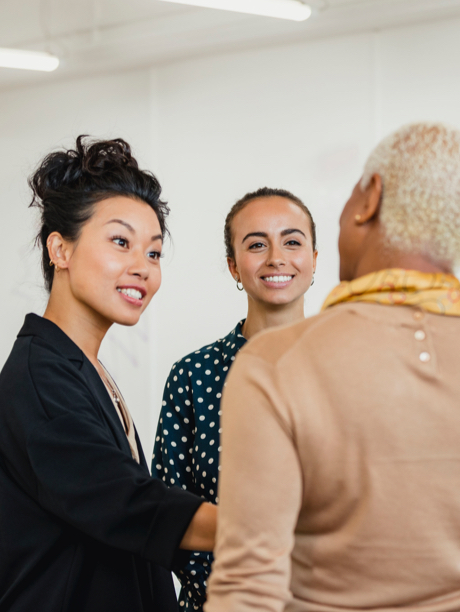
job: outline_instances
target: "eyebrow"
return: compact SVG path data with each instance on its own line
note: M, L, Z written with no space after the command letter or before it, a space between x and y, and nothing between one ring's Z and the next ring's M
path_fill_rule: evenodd
M281 232L281 236L285 236L290 235L294 233L299 233L306 238L306 235L301 230L294 228L288 228L290 229L286 229ZM243 244L248 238L253 237L259 237L268 238L268 234L264 232L252 232L248 234L247 234L242 241Z
M135 234L136 233L134 228L128 223L120 219L113 219L109 221L104 225L106 225L112 223L118 223L122 225L128 229L130 231ZM152 236L151 241L153 242L160 239L163 240L163 238L162 234L157 234L159 235Z

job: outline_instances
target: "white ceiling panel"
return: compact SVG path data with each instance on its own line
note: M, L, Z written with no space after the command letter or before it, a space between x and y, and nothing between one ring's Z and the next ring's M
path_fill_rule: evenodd
M156 0L50 0L0 0L0 47L12 47L52 51L62 59L61 65L55 73L47 74L0 68L0 89L100 72L141 67L192 56L281 43L306 41L314 38L460 16L460 0L310 0L315 12L308 21L300 23L169 3Z

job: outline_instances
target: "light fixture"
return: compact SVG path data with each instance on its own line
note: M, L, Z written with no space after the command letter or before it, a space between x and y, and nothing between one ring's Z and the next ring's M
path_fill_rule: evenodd
M297 21L303 21L309 18L312 12L310 7L300 0L162 0L160 1L182 4L246 13L279 18Z
M48 72L53 71L59 66L59 59L54 55L44 52L31 51L16 49L0 48L0 67L44 71Z

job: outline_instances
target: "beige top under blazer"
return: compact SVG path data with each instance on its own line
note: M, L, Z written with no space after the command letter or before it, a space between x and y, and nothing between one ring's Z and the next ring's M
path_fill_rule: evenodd
M205 612L314 612L375 611L460 612L460 317L430 314L417 308L359 303L339 304L292 327L275 329L261 334L241 350L230 373L223 399L221 475L219 488L220 508L216 557L210 582Z

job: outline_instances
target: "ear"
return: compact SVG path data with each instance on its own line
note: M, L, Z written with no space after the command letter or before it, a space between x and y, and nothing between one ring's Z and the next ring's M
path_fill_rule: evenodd
M318 252L316 249L313 254L313 274L315 274L317 265L317 260Z
M368 186L363 193L363 204L361 208L360 214L355 217L357 224L361 225L370 221L378 218L380 210L383 186L381 176L375 172L372 176Z
M50 260L55 266L55 269L67 269L68 267L72 249L70 243L62 237L62 235L58 232L53 232L48 236L47 243L47 247Z
M231 274L235 281L239 279L240 278L236 263L234 259L229 257L227 257L227 262L228 268Z

